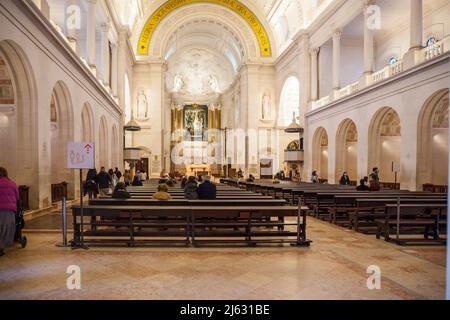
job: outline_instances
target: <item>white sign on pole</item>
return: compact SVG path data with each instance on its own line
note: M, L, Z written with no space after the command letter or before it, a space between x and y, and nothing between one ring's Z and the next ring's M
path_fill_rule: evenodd
M67 168L72 169L95 169L95 154L94 143L90 142L68 142L67 147Z

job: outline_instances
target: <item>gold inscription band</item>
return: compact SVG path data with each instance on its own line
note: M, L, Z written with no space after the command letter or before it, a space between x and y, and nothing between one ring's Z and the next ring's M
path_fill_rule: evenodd
M192 3L202 3L200 2L211 3L221 5L231 10L241 16L250 25L258 40L261 54L262 57L271 57L272 54L270 42L267 34L263 26L253 12L248 9L245 5L236 0L168 0L153 13L145 25L141 33L138 44L138 49L137 51L139 55L148 55L149 44L154 32L157 27L165 17L175 10Z

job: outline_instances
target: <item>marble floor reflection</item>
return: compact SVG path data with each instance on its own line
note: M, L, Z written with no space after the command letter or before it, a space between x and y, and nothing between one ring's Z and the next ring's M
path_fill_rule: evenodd
M48 231L30 230L27 235L30 243L26 249L9 248L5 256L0 258L0 299L192 299L196 300L219 299L247 299L251 300L278 299L443 299L445 290L445 247L400 247L377 239L372 235L364 235L310 218L307 237L314 241L310 248L148 248L92 248L86 252L54 246L62 239L58 233ZM81 290L68 290L65 284L69 275L65 272L70 264L81 267ZM367 285L367 268L372 265L379 266L382 274L380 290L368 290Z

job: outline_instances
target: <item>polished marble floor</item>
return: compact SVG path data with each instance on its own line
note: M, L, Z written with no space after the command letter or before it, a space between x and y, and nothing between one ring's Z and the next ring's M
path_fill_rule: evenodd
M28 232L29 244L26 249L8 248L5 256L0 258L0 299L202 299L247 299L251 300L274 299L443 299L445 288L445 247L402 247L376 239L373 235L365 235L310 218L307 237L314 241L310 248L135 248L92 248L87 251L74 251L54 245L62 240L60 235L49 230L41 232L35 229ZM66 272L69 265L78 265L81 271L81 290L67 290L66 282L69 276ZM377 265L381 271L381 290L368 290L367 285L367 267Z

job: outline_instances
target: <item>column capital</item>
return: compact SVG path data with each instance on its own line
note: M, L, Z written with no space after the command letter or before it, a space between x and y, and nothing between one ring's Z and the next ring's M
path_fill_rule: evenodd
M375 4L375 1L373 0L364 0L363 7L365 16L367 13L368 6L369 8L370 6Z
M87 0L90 5L96 5L97 4L97 0Z
M100 26L101 26L101 31L102 33L106 33L109 32L111 26L109 21L107 21L103 22Z
M319 48L311 48L309 52L311 55L317 55L319 51Z
M333 39L340 38L343 32L342 28L338 28L334 29L332 33L333 37Z

